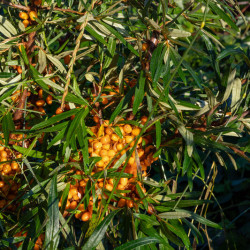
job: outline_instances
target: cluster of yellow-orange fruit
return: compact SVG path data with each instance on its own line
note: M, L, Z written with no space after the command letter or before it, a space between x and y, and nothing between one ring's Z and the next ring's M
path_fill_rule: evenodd
M115 103L114 102L116 101L117 97L120 97L124 95L120 92L118 85L117 87L115 84L118 84L118 80L116 80L115 83L109 86L105 86L104 89L104 94L103 92L100 96L99 102L104 105L105 105L105 108L110 105ZM98 117L98 112L96 109L92 109L91 114L93 115L93 119L95 123L99 124L100 122L99 115ZM135 86L136 82L137 83L136 79L134 79L130 80L126 78L124 81L126 83L131 87ZM97 97L97 94L94 93L94 90L92 93L92 100L94 103ZM127 87L128 86L124 86L124 91L126 91ZM88 98L87 99L88 101Z
M92 175L108 168L112 168L119 158L134 146L136 137L140 134L141 130L139 127L128 124L120 124L116 126L120 129L122 135L120 138L115 132L115 126L110 126L107 120L102 126L98 125L90 128L94 135L89 141L89 145L88 152L91 157L102 157L96 164L91 175ZM138 168L136 160L136 154L138 154L138 158L142 173L143 176L147 175L147 168L156 160L153 156L155 149L152 144L153 140L150 134L139 138L136 148L136 152L134 151L129 159L124 171L124 172L132 175L132 178L120 178L119 183L116 188L115 193L123 196L123 198L117 200L117 206L122 207L126 206L132 208L140 198L135 185L138 183L145 194L146 190L140 182L136 180ZM83 221L87 221L91 218L93 209L93 198L91 195L88 207L84 207L84 204L78 205L84 195L86 186L89 179L82 170L76 170L75 174L82 177L74 180L75 184L71 184L68 197L67 198L66 209L64 216L68 215L69 212L78 206L75 217ZM109 178L97 179L95 186L95 190L101 190L98 192L98 204L99 206L102 198L107 199L108 197L108 193L102 193L102 190L112 192L114 185L115 179ZM141 124L145 124L147 117L141 117ZM118 172L122 170L125 160L122 165L118 168ZM60 207L62 200L60 200L59 205ZM128 190L125 192L122 190Z
M43 95L45 94L44 93L43 89L39 88L36 89L37 94L34 94L29 91L28 92L28 98L29 96L28 103L27 101L28 107L26 108L30 108L31 103L33 105L33 109L34 111L38 111L44 114L46 113L44 109L44 107L46 104L51 105L52 103L53 98L52 95L48 94ZM14 103L18 103L20 100L21 96L21 92L19 89L12 94L11 98Z
M25 28L33 22L37 20L35 19L38 18L37 13L36 11L31 11L28 13L24 12L20 12L19 15L20 19L24 20L21 22L24 24Z
M39 236L36 241L33 249L36 250L42 249L43 244L45 237L45 236L46 235L43 234L39 235ZM22 231L14 235L14 237L27 237L27 232L24 232ZM22 242L20 242L16 244L15 243L16 247L20 248L19 247L24 243Z
M7 148L3 146L0 146L0 209L4 208L7 205L8 210L15 210L17 205L12 202L15 198L16 198L18 190L20 186L17 182L13 180L14 177L21 172L21 169L19 165L15 160L15 159L20 158L23 156L21 154L13 155L11 151ZM2 144L2 141L0 141L0 144Z

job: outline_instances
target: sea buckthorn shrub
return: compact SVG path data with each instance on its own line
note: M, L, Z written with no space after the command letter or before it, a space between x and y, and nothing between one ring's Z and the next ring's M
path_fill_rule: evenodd
M99 0L95 1L3 0L0 4L0 249L130 249L139 248L172 249L183 247L187 249L206 248L222 249L227 248L247 249L247 202L240 198L247 194L249 151L249 78L248 19L245 15L249 7L246 2L205 0L195 1L137 1Z

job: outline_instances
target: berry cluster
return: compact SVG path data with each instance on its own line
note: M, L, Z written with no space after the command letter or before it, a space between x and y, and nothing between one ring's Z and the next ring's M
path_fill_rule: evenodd
M31 23L36 21L36 18L38 18L37 13L36 11L31 11L28 13L24 12L20 12L19 15L20 19L24 20L21 22L24 24L25 28L29 26L27 25L33 24Z
M36 250L42 249L43 244L45 237L45 236L46 235L43 234L39 235L39 236L36 241L33 249ZM27 232L24 232L22 231L14 235L14 237L27 237ZM15 243L16 247L20 248L18 247L22 246L23 242L20 242L16 244Z
M109 121L104 121L104 125L100 126L91 127L91 131L93 132L93 137L89 141L89 146L88 150L91 157L100 157L100 159L95 165L91 177L86 175L82 170L74 170L74 173L80 178L72 179L75 184L71 184L65 209L64 216L66 216L73 210L77 209L76 218L86 222L91 218L93 210L93 196L90 196L89 202L87 208L83 203L79 204L84 196L86 187L88 182L94 182L99 207L101 203L101 199L106 199L109 197L109 193L113 191L116 179L110 178L106 178L96 179L96 173L113 167L123 154L127 154L127 151L132 149L135 144L136 137L140 134L141 130L138 126L133 126L129 124L120 124L116 126L109 126ZM132 208L140 198L136 187L137 182L144 194L146 190L141 183L137 181L137 175L138 169L141 169L142 174L144 177L147 173L147 168L156 160L153 156L155 149L152 143L152 139L151 135L147 135L140 138L134 151L129 159L124 171L125 173L130 174L131 178L124 177L120 179L115 191L116 198L112 197L111 202L117 202L117 207L122 207L126 206ZM147 117L142 117L141 124L145 124ZM122 165L116 170L120 172L124 166L125 160ZM62 197L59 204L60 208L62 205ZM115 133L118 129L121 133Z
M18 163L14 160L17 158L21 158L23 156L20 154L15 155L11 153L11 152L8 148L1 146L0 147L0 209L4 208L7 204L7 209L10 210L15 210L17 205L13 203L17 195L18 189L20 188L20 184L19 184L15 181L12 179L18 174L20 174L21 170Z

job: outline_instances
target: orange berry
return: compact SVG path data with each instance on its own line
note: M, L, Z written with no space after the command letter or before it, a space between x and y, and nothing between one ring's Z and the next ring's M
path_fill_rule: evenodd
M132 157L130 157L128 163L132 165L135 161L136 160Z
M132 131L132 135L136 136L140 134L141 130L140 128L134 128Z
M106 105L108 103L108 99L103 97L107 95L103 94L101 94L102 98L102 104Z
M113 189L113 185L109 184L106 184L105 187L107 190L111 192Z
M23 23L25 28L27 28L30 23L29 24L29 20L23 20L22 23Z
M22 74L22 70L21 66L17 66L17 70L18 74Z
M69 206L70 209L75 209L77 206L77 202L76 201L72 201L70 204L70 208Z
M85 222L89 220L91 216L89 212L85 212L85 214L84 212L81 218L81 220Z
M105 129L105 133L108 135L114 134L113 133L113 132L112 128L108 127Z
M40 107L44 106L45 102L42 98L41 100L36 101L36 106Z
M111 158L113 158L116 154L117 153L113 150L109 150L108 152L108 156Z
M2 150L4 151L0 151L0 157L3 158L7 158L8 155L6 151Z
M108 182L109 184L113 185L114 181L113 179L109 179Z
M42 1L43 0L35 0L34 3L34 5L39 6L41 5Z
M128 178L120 178L120 181L119 181L121 185L126 186L128 182Z
M146 51L148 48L148 44L147 43L143 43L142 46L142 51Z
M76 219L80 219L82 215L82 213L76 213L75 216Z
M75 188L71 189L70 189L69 193L73 196L78 194L78 190Z
M25 20L29 19L29 18L28 14L24 12L20 12L19 15L20 18Z
M97 115L93 117L93 119L95 123L99 123L100 121L99 117Z
M99 182L98 184L99 188L103 188L104 184L103 182Z
M101 157L106 156L108 155L108 151L104 149L100 151L100 155Z
M58 109L57 107L56 113L57 115L63 113L63 111L60 106Z
M102 147L103 149L108 150L110 149L110 144L104 144Z
M107 156L103 156L105 157L102 157L102 159L104 163L108 163L110 160L111 159Z
M46 99L47 104L51 105L52 103L52 99L53 99L51 95L48 95Z
M101 143L104 144L109 144L110 143L110 139L109 135L106 135L101 138Z
M126 200L124 199L120 199L118 203L118 207L124 207L126 204Z
M19 167L18 163L16 162L12 162L11 165L12 170L17 170Z
M126 143L129 143L133 141L134 137L132 136L126 136L125 139L126 139Z
M93 152L91 156L94 157L99 157L99 154L95 152Z
M101 160L100 161L96 163L96 165L99 169L100 168L104 166L104 162L105 161Z
M124 190L124 186L120 184L118 184L117 189L120 190Z
M38 94L39 98L42 99L43 97L43 89L39 89Z
M144 125L147 121L148 118L146 116L142 116L141 119L141 124L143 124Z
M119 141L119 136L116 134L112 134L111 139L111 140L115 141Z
M5 182L4 181L0 181L0 188L3 188L5 184Z
M5 164L3 168L3 172L6 174L10 173L11 171L12 170L10 165L9 164Z
M82 187L85 187L87 183L83 180L81 180L79 184L81 188Z
M32 21L35 21L35 18L38 18L37 13L34 11L30 11L29 16Z
M95 142L93 146L95 148L93 149L98 149L102 148L102 143L100 142Z
M126 200L126 205L130 208L132 208L134 205L133 201L131 200Z
M124 125L123 129L125 133L129 133L128 134L132 132L132 128L129 124L125 124L127 125Z
M79 211L83 212L85 209L84 208L84 204L80 204L78 208Z
M73 195L72 199L73 197L73 200L77 201L81 198L78 196L78 194L74 195Z
M116 145L117 150L119 151L123 149L124 147L125 146L121 143L120 143Z
M148 208L147 212L151 215L154 214L154 211L151 205L149 204L148 203Z
M144 150L143 149L139 149L138 152L138 154L139 158L143 156L144 154Z

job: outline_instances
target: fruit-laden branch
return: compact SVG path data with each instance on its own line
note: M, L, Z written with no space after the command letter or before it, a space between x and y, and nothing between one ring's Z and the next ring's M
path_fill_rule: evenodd
M8 5L8 6L18 9L23 10L28 12L30 11L30 7L28 7L21 5L17 4L14 4L8 1L4 0L0 0L0 4ZM64 9L56 7L54 7L53 10L57 11L68 12L80 15L85 15L86 12L80 12L69 9ZM53 7L45 6L41 6L37 8L44 9L50 10Z

